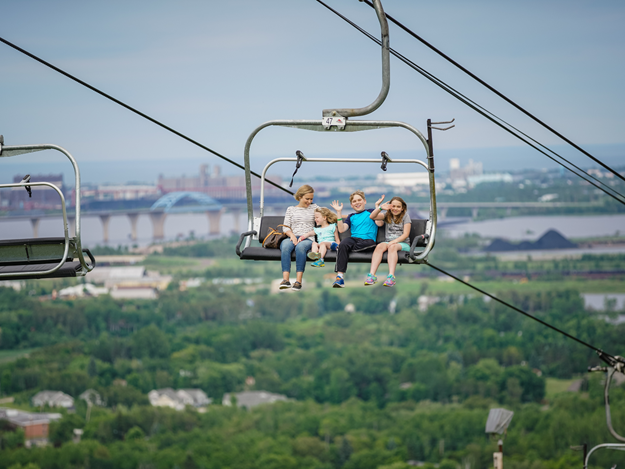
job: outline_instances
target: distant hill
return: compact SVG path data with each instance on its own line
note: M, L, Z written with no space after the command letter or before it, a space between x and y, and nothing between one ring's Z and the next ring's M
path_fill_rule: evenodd
M535 250L558 249L566 249L575 248L578 246L565 238L562 234L555 230L549 230L535 242L524 241L520 243L512 243L500 238L495 239L489 246L485 248L485 252L499 252L512 251Z

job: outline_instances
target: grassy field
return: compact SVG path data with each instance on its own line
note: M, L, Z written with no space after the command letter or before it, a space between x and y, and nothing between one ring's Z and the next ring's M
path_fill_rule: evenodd
M0 363L12 361L22 357L27 357L30 353L37 349L24 349L20 350L0 350Z
M568 379L546 378L546 392L545 396L547 399L551 399L557 395L567 391L568 387L577 379Z

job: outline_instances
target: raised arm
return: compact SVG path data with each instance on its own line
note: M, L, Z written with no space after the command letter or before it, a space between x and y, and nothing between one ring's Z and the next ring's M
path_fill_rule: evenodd
M338 202L339 201L335 200L331 203L332 209L333 207L336 212L337 218L337 227L339 232L342 233L344 232L349 228L347 224L343 222L342 214L343 204Z

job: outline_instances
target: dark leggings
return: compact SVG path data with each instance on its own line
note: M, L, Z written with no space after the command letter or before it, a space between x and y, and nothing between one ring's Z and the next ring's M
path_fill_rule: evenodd
M350 252L360 250L364 248L373 246L377 243L370 239L364 239L351 237L347 237L340 242L338 249L335 271L343 273L346 272L348 264Z

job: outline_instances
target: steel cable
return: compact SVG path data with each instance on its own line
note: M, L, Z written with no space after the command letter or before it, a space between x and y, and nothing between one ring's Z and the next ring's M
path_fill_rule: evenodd
M422 38L391 16L386 14L387 18L410 35L425 45L433 51L445 59L477 81L491 91L551 132L576 149L584 154L622 180L625 181L625 177L599 160L582 148L551 127L500 92L481 79L438 49ZM368 0L360 0L363 1L373 8L373 4Z
M95 92L138 115L201 148L230 163L241 169L245 170L245 167L191 138L132 107L91 85L31 53L8 41L0 36L0 42L5 44L35 60L42 64L63 75ZM276 183L266 179L266 182L293 196L293 192L282 187ZM261 178L259 174L251 172L252 175Z
M591 349L601 356L616 360L614 356L609 354L594 346L548 323L524 311L505 301L500 299L493 295L475 286L432 264L426 261L424 263L435 270L467 286L501 304L531 319L536 321L545 326L577 342L582 345Z
M389 48L392 54L406 64L441 88L468 106L494 123L550 159L573 173L620 203L625 205L625 196L591 175L587 175L584 170L580 168L563 157L518 129L471 100L444 82L428 72L392 48ZM316 0L318 2L379 45L381 45L380 40L326 4L321 0ZM513 129L572 166L580 172L575 171L546 153L511 130L509 128ZM605 187L607 191L588 179L589 177ZM620 199L611 193L618 195Z

